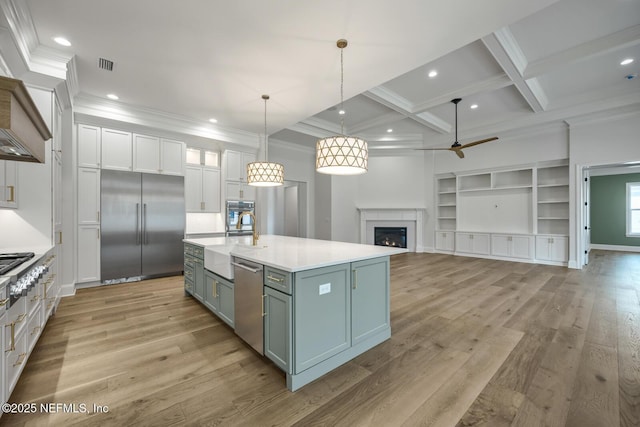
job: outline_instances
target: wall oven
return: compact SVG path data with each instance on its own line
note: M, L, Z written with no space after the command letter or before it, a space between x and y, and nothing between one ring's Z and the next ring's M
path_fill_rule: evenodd
M226 205L226 236L236 236L251 235L253 226L251 222L251 218L248 214L242 218L241 228L237 230L238 219L241 213L247 211L255 214L255 203L252 201L247 201L227 200Z

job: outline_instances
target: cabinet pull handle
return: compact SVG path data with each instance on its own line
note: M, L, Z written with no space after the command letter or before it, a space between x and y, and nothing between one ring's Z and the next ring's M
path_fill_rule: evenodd
M265 311L265 299L266 295L264 293L261 298L261 307L262 317L264 317L268 314Z
M6 201L8 202L15 202L15 187L12 185L6 187L10 190L10 199Z
M62 231L57 232L59 233L59 237L58 244L62 244L63 242L63 240Z
M201 202L201 210L205 210L205 202Z
M4 325L6 326L10 326L11 330L11 343L9 349L5 350L5 352L11 352L15 350L15 322L13 322L8 325Z
M275 277L271 275L268 275L267 278L269 280L277 283L281 283L285 280L284 279Z
M354 290L357 289L357 270L353 270L353 285L352 287Z
M29 300L32 302L37 301L39 299L39 295L35 295L34 297ZM43 298L46 299L46 298L47 297ZM46 289L46 286L45 287Z
M19 323L23 321L25 319L26 315L26 313L21 314L16 320L15 323Z
M212 280L212 289L213 297L216 298L218 297L217 290L217 282L216 280Z
M0 300L0 307L4 306L5 305L6 305L9 300L10 299L3 299L5 300Z
M32 336L37 333L40 329L40 326L36 326L38 327L35 327L32 331L30 335L32 335Z
M17 361L12 365L15 367L21 365L24 361L26 357L27 353L21 353L19 356Z
M100 211L97 211L96 214L97 222L100 222Z

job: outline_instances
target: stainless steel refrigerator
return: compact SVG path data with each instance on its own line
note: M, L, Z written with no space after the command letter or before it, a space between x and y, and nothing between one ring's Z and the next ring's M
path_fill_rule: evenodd
M185 222L184 189L184 178L180 176L150 174L124 171L101 170L101 281L106 283L128 279L178 274L183 270L183 243Z

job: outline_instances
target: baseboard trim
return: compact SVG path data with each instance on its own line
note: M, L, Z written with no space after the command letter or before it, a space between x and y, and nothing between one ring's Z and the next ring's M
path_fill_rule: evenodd
M617 245L595 244L591 244L590 247L591 249L602 250L614 251L631 252L640 252L640 246L631 246Z
M73 284L62 284L61 287L60 296L63 297L71 296L75 295L76 291L75 285Z

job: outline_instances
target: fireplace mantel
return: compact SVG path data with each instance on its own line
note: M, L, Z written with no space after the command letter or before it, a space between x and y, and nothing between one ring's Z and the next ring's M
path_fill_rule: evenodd
M418 252L424 252L424 243L423 239L424 229L424 219L426 212L426 208L357 208L360 213L360 243L373 244L374 240L373 231L375 226L407 226L408 250Z

